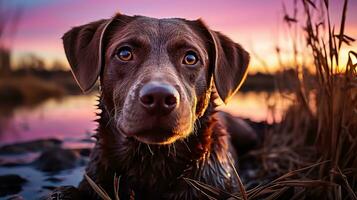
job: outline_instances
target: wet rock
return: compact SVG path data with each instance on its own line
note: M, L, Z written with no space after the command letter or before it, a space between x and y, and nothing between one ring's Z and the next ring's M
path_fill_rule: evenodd
M23 166L27 165L27 163L17 162L1 162L0 160L0 166L5 167L10 167L8 168L12 167L16 167Z
M80 155L85 157L89 157L90 153L91 153L91 149L87 148L83 148L85 149L80 149L79 151Z
M53 186L42 186L43 189L52 190L53 190L57 187Z
M81 199L80 193L78 189L72 186L62 186L57 188L45 199L49 200L56 199Z
M47 149L56 148L60 147L62 143L62 141L57 139L40 139L42 140L37 140L26 142L17 143L13 144L7 145L0 147L0 154L19 154L23 153L32 152L43 151Z
M43 152L40 157L36 160L35 159L34 164L36 167L38 169L45 172L55 172L76 167L78 164L80 160L80 156L78 152L74 150L57 148L55 148Z
M10 175L4 175L0 176L0 197L18 193L22 190L22 186L28 181L18 175L12 174L8 174Z
M71 150L77 152L80 156L85 157L89 157L92 150L93 149L87 148L76 148Z

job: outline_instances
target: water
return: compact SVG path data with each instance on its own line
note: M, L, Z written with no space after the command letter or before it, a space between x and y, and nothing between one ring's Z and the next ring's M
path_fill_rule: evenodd
M246 92L244 93L239 93L232 98L227 105L222 105L218 108L229 113L236 116L249 119L256 122L265 121L269 123L280 122L282 118L284 112L291 103L292 95L290 94L286 94L283 96L277 92Z
M60 100L50 99L34 107L20 107L2 112L0 110L0 146L2 145L39 139L52 138L57 138L63 140L65 148L73 148L92 147L93 143L84 142L83 139L88 139L96 127L96 123L92 120L96 118L95 114L96 110L95 106L97 97L94 94L85 96L68 96ZM233 115L248 118L254 121L267 121L269 122L281 120L282 114L284 110L289 105L289 101L284 100L278 93L254 92L238 93L227 105L219 105L219 109L229 112ZM11 174L17 174L25 178L30 181L23 188L19 194L28 199L37 199L51 191L42 186L56 187L62 185L77 185L83 176L84 170L83 166L70 170L63 171L55 175L43 173L30 166L21 166L17 167L0 167L0 175ZM39 156L39 153L26 153L25 155L9 156L0 156L0 159L19 159L19 157L32 160ZM47 180L50 176L62 179L62 181L54 183ZM271 113L271 107L275 107L275 111ZM8 197L0 197L5 199Z
M75 139L82 139L93 133L96 126L96 122L92 121L96 118L95 113L95 107L96 99L95 95L83 96L69 96L59 100L53 99L48 100L35 107L20 107L14 110L7 116L0 116L0 145L17 142L27 141L36 139L53 138L57 138L62 140L75 141Z

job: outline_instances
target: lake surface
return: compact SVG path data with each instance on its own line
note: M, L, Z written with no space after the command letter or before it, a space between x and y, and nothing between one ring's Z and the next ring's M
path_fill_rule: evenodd
M96 95L91 95L87 96L83 95L78 95L76 96L68 96L61 99L50 99L34 107L19 107L13 110L10 114L3 116L0 115L0 145L3 144L26 141L37 139L52 138L57 138L63 140L74 140L84 138L93 133L93 131L97 124L93 121L96 117L95 112Z

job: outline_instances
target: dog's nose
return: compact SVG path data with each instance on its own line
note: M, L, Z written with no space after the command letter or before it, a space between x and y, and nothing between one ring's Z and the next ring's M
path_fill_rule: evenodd
M165 115L170 113L174 108L178 106L179 100L179 94L177 90L172 86L164 83L155 82L152 82L145 84L142 88L139 93L139 99L141 104L150 114L157 115Z

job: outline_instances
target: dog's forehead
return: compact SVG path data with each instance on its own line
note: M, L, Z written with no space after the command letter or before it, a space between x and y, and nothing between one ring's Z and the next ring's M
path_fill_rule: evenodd
M146 28L159 31L165 31L169 32L173 30L182 32L185 31L190 31L190 29L187 25L184 19L176 18L166 18L162 19L146 17L142 16L138 16L130 23L134 26L138 26L142 28Z
M168 18L160 19L141 16L135 16L133 20L124 27L123 31L127 35L135 36L136 35L152 40L153 39L167 40L170 39L175 38L178 36L184 36L192 38L198 38L197 34L194 32L186 22L186 20L178 18Z

